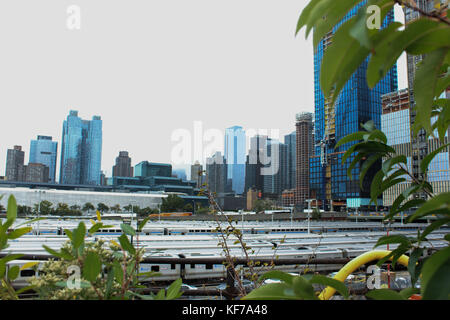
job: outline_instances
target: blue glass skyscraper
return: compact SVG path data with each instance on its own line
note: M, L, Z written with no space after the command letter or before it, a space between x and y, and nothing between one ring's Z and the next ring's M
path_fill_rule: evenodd
M368 59L363 62L343 88L335 104L329 103L329 99L323 95L320 85L319 75L324 52L328 46L332 45L333 33L337 30L336 26L332 32L322 39L314 53L315 118L314 145L314 155L310 160L310 177L311 197L320 200L324 208L331 209L333 205L356 207L369 204L369 192L372 172L368 173L364 182L362 190L359 186L359 164L352 172L352 180L347 175L347 169L354 156L349 158L343 166L341 162L343 154L351 145L350 143L334 149L335 143L348 134L361 130L360 124L373 120L377 128L380 128L381 106L381 95L397 90L397 69L395 65L380 82L372 90L367 86L366 75ZM395 20L392 10L383 21L383 28ZM348 13L344 20L345 21L355 15L361 6L360 3Z
M49 168L49 182L55 183L56 170L57 152L57 141L52 141L52 137L48 136L38 136L36 140L32 140L30 144L30 152L29 163L39 163L44 165Z
M100 185L101 167L102 137L102 119L98 116L94 116L91 121L80 119L77 111L70 111L69 115L63 124L61 155L60 180L60 184L81 184Z
M227 180L230 181L231 179L232 190L237 194L241 194L244 192L245 184L245 174L246 152L246 137L245 132L242 127L238 126L234 126L226 129L225 134L224 156L227 163Z

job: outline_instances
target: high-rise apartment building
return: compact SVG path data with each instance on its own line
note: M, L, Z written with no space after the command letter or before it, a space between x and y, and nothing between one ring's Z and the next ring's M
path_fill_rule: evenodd
M48 167L49 175L47 183L48 182L54 183L56 175L57 149L58 142L52 140L52 136L43 136L39 135L36 140L31 140L30 147L30 152L29 163L42 164Z
M100 185L101 167L102 139L102 119L98 116L94 116L90 121L81 119L78 115L78 111L71 110L63 125L60 170L60 184L77 184Z
M233 126L225 130L224 157L227 163L227 178L229 182L231 179L231 187L233 191L237 194L243 194L245 186L245 173L246 151L246 137L245 132L242 127L238 126Z
M11 181L24 181L24 164L25 152L23 151L21 146L14 146L13 149L8 149L7 152L5 179Z
M133 177L133 168L131 164L131 158L129 157L129 153L126 151L121 151L120 150L118 158L117 156L115 160L115 164L113 167L113 177Z
M395 65L379 83L372 90L367 86L366 75L368 63L368 58L360 65L343 88L334 104L331 104L331 97L325 97L320 87L320 69L324 53L333 41L333 35L337 28L335 28L321 40L314 54L315 107L314 154L310 159L310 181L311 197L318 199L324 209L331 210L338 206L357 207L369 205L370 199L370 182L373 176L373 172L368 173L361 189L359 185L359 176L360 168L358 164L352 171L352 178L347 177L347 168L355 156L349 158L343 165L341 160L344 153L354 142L346 144L335 149L335 144L342 138L361 129L360 124L372 120L379 129L381 118L381 95L397 90L397 69ZM382 29L395 20L392 10L387 15L382 24ZM354 7L343 20L347 20L355 15L365 2Z
M295 199L295 204L306 206L306 199L310 199L310 158L313 154L313 114L308 112L303 112L296 115L296 176Z

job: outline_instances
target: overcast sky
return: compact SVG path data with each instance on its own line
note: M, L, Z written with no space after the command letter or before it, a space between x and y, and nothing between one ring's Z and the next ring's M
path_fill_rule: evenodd
M110 176L115 158L121 150L129 151L133 165L144 160L155 162L171 162L171 154L176 142L171 140L172 134L183 129L188 130L194 139L194 121L200 121L204 131L211 129L221 130L237 124L247 129L278 129L281 137L295 130L295 113L314 110L313 61L312 38L304 40L304 32L294 36L297 19L308 0L38 0L1 0L0 5L0 104L1 108L0 143L0 175L4 175L7 149L17 145L23 146L28 164L30 141L38 135L51 135L58 143L57 177L59 176L60 146L63 121L71 109L78 110L82 119L91 119L93 115L100 115L103 121L103 140L102 169ZM69 29L66 22L75 16L73 11L66 11L73 4L80 9L80 29ZM403 59L399 65L399 88L406 87L406 68ZM397 18L403 21L401 10L396 12Z

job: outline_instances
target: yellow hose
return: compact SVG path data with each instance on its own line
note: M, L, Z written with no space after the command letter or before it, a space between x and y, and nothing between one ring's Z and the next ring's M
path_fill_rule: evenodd
M346 264L334 277L334 279L343 282L345 281L347 277L361 266L375 260L379 260L385 257L391 253L391 251L385 250L376 250L367 252L355 258ZM324 300L328 300L333 296L336 291L333 287L327 287L319 294L319 299ZM409 256L403 255L398 259L398 263L404 266L408 266Z

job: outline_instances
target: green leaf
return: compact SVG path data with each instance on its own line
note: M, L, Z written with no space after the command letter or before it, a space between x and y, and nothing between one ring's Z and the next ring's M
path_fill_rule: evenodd
M411 222L417 219L434 213L438 210L443 209L450 212L449 208L450 204L450 192L445 192L447 193L442 193L430 199L425 203L418 209L417 209L415 213L409 217L408 216L407 223Z
M311 282L309 283L314 283L329 286L337 290L343 297L347 299L349 297L349 293L347 288L345 284L340 281L324 276L320 275L314 275L309 281Z
M63 259L70 261L74 259L74 257L67 252L62 250L61 251L61 252L56 251L45 245L43 245L43 248L49 253L53 256L58 258Z
M8 233L8 239L15 239L19 238L24 235L32 231L32 227L26 227L22 228L16 229Z
M131 236L135 236L136 234L135 230L129 225L127 224L121 224L120 226L124 233Z
M336 149L341 146L349 142L355 141L359 141L363 139L363 136L367 133L363 131L359 131L350 134L344 137L338 141L334 148Z
M444 299L446 300L450 298L450 247L447 247L431 255L424 264L422 270L422 279L421 283L422 299L436 299L440 300Z
M114 277L116 280L120 285L123 285L123 276L124 278L123 270L121 266L118 261L114 261L113 263L113 267Z
M406 245L409 245L411 241L409 238L403 235L390 235L388 236L383 236L380 238L378 240L375 246L375 248L380 246L383 245L394 243L398 243Z
M446 218L439 219L436 221L435 221L428 226L427 227L421 235L419 239L421 241L425 240L426 236L435 230L439 228L443 225L450 223L450 217L446 217Z
M295 294L300 297L306 300L318 300L318 298L315 293L312 284L304 278L300 276L297 276L293 278L292 284Z
M420 293L420 290L416 288L406 288L400 291L400 295L405 299L408 299L410 297L414 294L416 294Z
M120 243L120 244L122 248L123 249L127 251L131 254L135 254L135 249L131 244L128 238L125 234L123 234L118 238Z
M450 142L446 144L441 146L432 152L426 155L423 159L420 164L420 168L422 173L426 174L428 170L428 167L430 163L435 157L436 155L449 146L450 146Z
M417 134L419 129L423 127L428 134L432 134L430 118L431 120L431 113L437 84L437 80L440 74L440 70L445 57L449 49L444 48L428 53L418 67L416 73L414 83L414 96L416 103L416 110L421 112L416 112L415 122L412 130Z
M398 23L392 23L388 26L389 32L386 32L382 37L378 38L378 41L373 41L375 45L372 52L371 58L369 61L367 71L367 81L370 88L374 88L379 81L386 76L387 73L405 50L409 46L422 37L435 31L440 24L429 19L424 18L422 19L418 19L411 23L409 23L403 31L397 31L402 25Z
M182 294L180 291L182 283L182 278L178 279L171 284L167 290L166 299L167 300L172 300L180 297Z
M389 289L379 289L377 290L373 290L367 293L366 297L376 300L405 300L405 298L401 294Z
M419 275L418 271L421 269L417 268L417 263L419 259L423 253L424 248L415 248L410 255L408 263L408 272L410 273L412 285L414 286L418 279Z
M18 266L11 266L13 267L9 268L8 274L8 278L10 281L14 281L18 276L20 271L20 267Z
M362 190L363 186L364 179L369 169L381 158L382 158L382 155L377 154L373 154L375 155L371 155L366 161L365 160L361 166L359 181L360 179L360 186Z
M270 283L272 284L267 284L253 290L249 294L242 298L242 300L296 300L301 299L295 295L294 291L291 286L285 283Z
M86 228L84 223L82 222L80 222L77 228L73 230L72 237L72 243L74 248L77 249L81 247L84 243L85 238L86 234Z
M17 205L15 197L12 195L10 195L8 199L7 210L7 220L14 221L16 221L15 220L17 216Z
M6 271L6 264L0 261L0 278L3 278Z
M101 271L101 266L102 264L100 259L98 255L94 252L89 252L86 256L83 267L83 278L91 282L94 282Z
M400 163L407 165L407 159L405 155L400 155L395 157L387 159L382 165L382 169L385 174L388 174L391 170L392 166L393 166Z
M24 256L23 254L10 254L0 259L0 263L5 264L11 261L16 260Z
M292 283L294 276L291 275L287 273L277 270L273 270L269 271L259 277L258 282L260 282L266 279L278 279L283 281L287 283L288 284L292 284Z
M147 217L139 224L138 229L139 231L143 231L142 230L146 224L150 219L150 217Z

